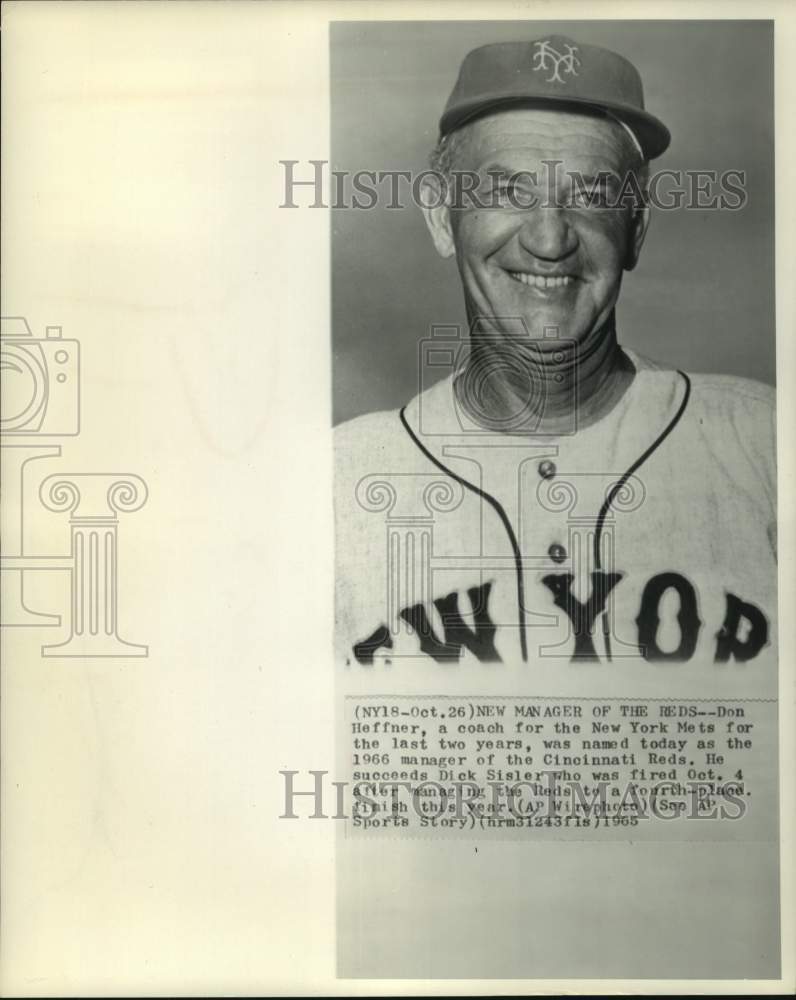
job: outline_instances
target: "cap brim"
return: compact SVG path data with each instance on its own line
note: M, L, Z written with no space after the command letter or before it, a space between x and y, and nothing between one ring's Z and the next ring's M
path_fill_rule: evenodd
M662 154L669 146L671 139L670 131L659 119L645 111L635 107L605 101L597 102L569 95L560 99L552 96L529 97L525 94L515 96L500 94L492 98L479 96L478 100L462 103L444 113L440 122L440 133L444 135L478 118L501 109L523 107L568 109L575 112L592 112L597 115L605 113L627 124L637 137L646 158L652 159Z

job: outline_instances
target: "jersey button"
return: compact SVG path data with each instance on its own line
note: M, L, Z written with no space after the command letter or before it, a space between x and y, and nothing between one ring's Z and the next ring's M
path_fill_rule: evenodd
M567 556L566 550L562 544L554 543L549 546L548 553L551 560L556 563L560 563L564 562Z
M538 472L541 478L546 479L553 478L556 474L557 469L555 463L550 460L542 460L538 466Z

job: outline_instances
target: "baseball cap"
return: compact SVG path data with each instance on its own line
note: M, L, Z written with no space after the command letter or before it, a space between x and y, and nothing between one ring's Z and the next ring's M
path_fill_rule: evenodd
M555 107L573 112L601 113L620 122L635 136L646 158L651 159L663 153L670 143L670 132L660 120L645 110L641 77L634 65L622 56L602 47L582 44L562 35L551 35L535 40L484 45L468 53L461 66L457 81L440 119L440 135L445 135L483 114L512 106Z

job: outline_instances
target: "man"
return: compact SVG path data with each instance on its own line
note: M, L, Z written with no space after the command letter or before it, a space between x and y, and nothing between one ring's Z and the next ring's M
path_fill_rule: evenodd
M619 346L614 314L623 276L639 259L651 216L642 195L651 161L669 146L669 132L644 106L641 80L634 66L615 53L559 36L485 46L468 54L440 122L440 139L424 189L426 223L437 251L458 266L470 329L468 353L449 329L434 330L423 355L428 366L450 365L452 372L396 412L371 414L346 423L336 432L337 655L351 669L422 661L441 664L605 662L724 664L754 662L772 667L776 610L774 405L772 390L749 380L669 371Z

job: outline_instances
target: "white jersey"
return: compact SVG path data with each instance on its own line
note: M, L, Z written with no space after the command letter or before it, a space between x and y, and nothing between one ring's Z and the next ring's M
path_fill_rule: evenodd
M350 421L335 430L336 496L337 656L350 669L374 669L420 660L431 666L477 662L530 668L541 663L699 664L727 672L744 664L775 671L776 583L775 409L773 389L746 379L665 370L629 351L637 371L633 383L611 412L592 425L555 436L490 433L467 419L457 404L451 376L416 397L402 411L374 413Z

